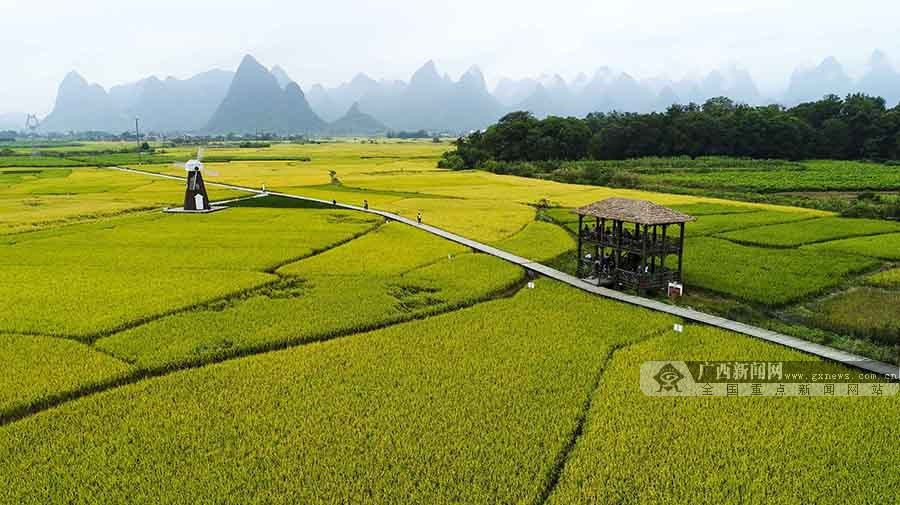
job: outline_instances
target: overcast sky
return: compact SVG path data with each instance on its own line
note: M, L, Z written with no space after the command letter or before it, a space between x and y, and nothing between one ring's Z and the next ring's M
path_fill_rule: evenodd
M832 54L852 72L859 72L875 47L885 50L894 62L900 56L899 1L865 0L854 3L832 0L755 0L751 1L643 0L637 2L598 0L532 0L372 1L332 0L318 2L257 0L242 2L171 0L134 1L0 0L0 38L4 71L0 80L0 112L34 112L44 115L51 110L59 82L70 69L105 87L151 75L185 77L213 68L235 69L244 53L251 53L267 66L279 64L305 89L316 81L332 86L362 71L375 78L405 79L429 58L456 79L471 64L481 65L491 86L500 76L519 77L558 72L569 79L582 70L589 74L604 64L639 77L694 75L735 63L749 70L769 96L783 89L794 66L810 66Z

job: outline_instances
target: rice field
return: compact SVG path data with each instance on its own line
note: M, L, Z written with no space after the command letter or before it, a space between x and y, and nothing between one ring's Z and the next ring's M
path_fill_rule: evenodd
M816 303L812 323L818 326L882 342L888 345L900 345L900 292L867 287L863 287L844 292Z
M644 182L657 185L743 192L753 192L766 193L788 191L836 191L859 190L894 190L900 187L900 173L895 166L884 164L864 162L822 160L803 162L800 170L791 170L788 174L780 170L731 170L727 168L694 173L646 175L641 177Z
M762 341L693 325L675 334L677 318L595 297L410 227L374 216L272 197L245 200L222 212L199 216L162 214L157 209L180 202L184 183L102 169L73 166L0 168L0 364L7 373L0 375L0 503L536 503L891 502L900 472L890 448L898 433L894 398L674 399L644 397L636 375L643 360L814 359ZM434 168L447 143L340 143L206 149L217 179L383 209L461 234L535 261L556 264L573 255L576 217L568 209L611 196L648 199L697 216L688 226L685 286L730 306L780 312L802 307L811 332L823 327L882 347L896 344L896 266L890 266L895 224L841 219L825 212L697 197L573 185L472 171L450 172ZM48 150L101 151L110 145L48 146ZM194 149L180 146L160 155L189 158ZM161 162L143 168L181 175L181 170ZM776 482L777 469L803 468Z
M539 262L546 262L564 254L573 254L576 247L575 241L564 229L546 222L536 221L529 224L520 232L511 237L494 244L499 249Z
M170 503L249 501L253 502L506 503L535 501L544 491L558 455L569 441L584 403L612 349L670 327L671 318L600 300L542 280L536 289L522 291L516 297L373 332L168 375L102 393L0 428L0 502L43 503L63 500L121 504L149 497ZM589 315L589 321L558 317L558 297L566 295L573 310ZM507 326L497 321L521 321ZM90 481L90 486L70 485Z
M277 283L219 302L214 302L100 339L96 344L99 349L143 369L152 370L183 367L241 355L353 334L470 305L510 289L523 278L521 270L500 260L482 255L466 254L452 259L438 258L439 262L397 275L382 276L361 271L355 275L333 275L327 272L313 273L314 267L307 269L299 262L300 276L284 277ZM410 263L399 268L414 268Z
M4 235L34 231L75 222L82 222L124 213L180 205L184 194L183 183L161 179L141 178L110 170L92 168L27 170L20 168L0 168L0 236ZM236 192L209 187L209 197L214 200L223 200L239 196Z
M777 224L800 222L821 217L819 214L803 212L765 211L757 212L704 215L698 216L696 221L686 224L686 236L691 237L708 236L736 230L748 229Z
M809 220L793 223L757 227L739 230L721 234L722 238L742 243L773 247L795 247L808 244L832 241L857 236L874 236L900 232L900 223L881 220L840 218L834 217Z
M888 288L900 288L900 268L895 268L877 273L866 278L867 283L877 286Z
M241 208L200 216L191 216L156 213L72 226L16 237L0 245L0 331L65 336L88 340L125 326L272 282L278 278L269 270L339 244L377 226L379 220L337 210L311 210L307 211Z
M634 385L641 362L664 360L810 360L808 356L723 331L689 326L683 334L671 334L644 341L615 353L592 400L582 436L562 470L558 486L547 502L553 504L639 503L832 503L889 502L895 499L900 480L900 464L889 449L899 435L897 398L810 398L790 397L777 399L757 398L673 398L647 397Z
M0 421L9 413L36 407L57 396L80 389L87 389L123 378L133 370L129 365L73 340L33 335L0 334L0 361L4 368L4 373L0 375Z
M878 260L857 256L834 254L824 254L798 249L768 249L745 246L716 238L696 238L691 240L685 253L684 274L686 284L729 295L748 302L777 307L817 294L840 284L852 274L872 269L881 264Z
M821 243L808 246L807 248L812 251L823 252L834 252L846 254L853 254L889 260L900 261L900 233L889 234L866 237L860 237Z

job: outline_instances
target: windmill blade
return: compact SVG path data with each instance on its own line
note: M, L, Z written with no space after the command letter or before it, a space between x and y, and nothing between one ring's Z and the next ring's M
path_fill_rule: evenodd
M174 161L173 166L186 170L186 164L183 162L175 162Z
M202 161L204 156L205 151L203 147L199 147L197 153L197 158L195 158L199 161Z
M206 170L207 175L215 177L220 175L219 172L211 170Z

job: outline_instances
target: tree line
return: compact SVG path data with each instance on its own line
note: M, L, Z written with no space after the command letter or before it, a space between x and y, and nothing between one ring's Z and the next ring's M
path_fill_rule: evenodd
M456 141L456 149L445 154L440 166L455 169L478 168L488 161L506 162L597 159L612 160L647 157L690 156L726 156L750 158L798 160L803 159L885 160L900 159L900 106L888 109L883 98L851 93L845 98L830 94L820 100L786 108L779 105L753 106L737 103L725 97L712 98L703 104L673 105L664 112L646 113L592 113L583 118L550 117L539 119L524 111L509 113L484 131L477 131Z

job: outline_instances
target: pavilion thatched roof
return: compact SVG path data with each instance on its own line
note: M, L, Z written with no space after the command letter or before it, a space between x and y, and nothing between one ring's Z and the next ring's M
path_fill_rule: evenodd
M694 221L693 217L645 200L638 200L614 197L599 201L580 208L574 209L573 212L580 215L609 219L644 225L674 224Z

